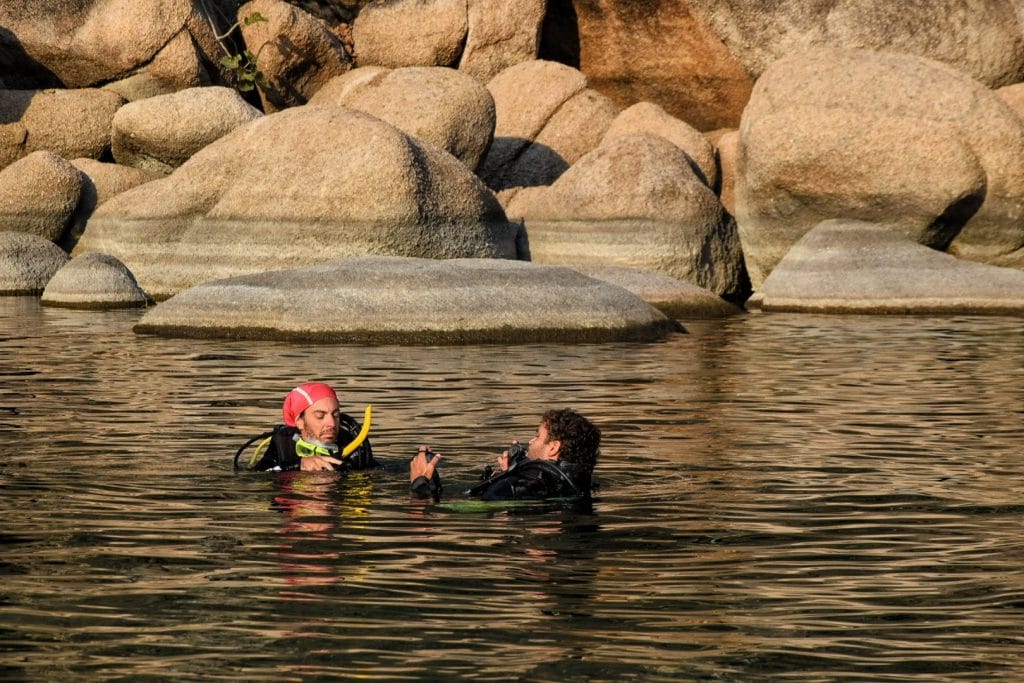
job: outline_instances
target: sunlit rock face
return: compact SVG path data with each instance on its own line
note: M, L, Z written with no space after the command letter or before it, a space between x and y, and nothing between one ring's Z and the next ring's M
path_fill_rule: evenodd
M966 261L921 245L886 226L859 221L829 220L819 224L801 238L767 278L757 295L760 308L766 311L792 311L826 313L918 313L1024 315L1024 271Z
M567 268L496 259L458 259L440 260L396 257L359 257L313 266L219 280L184 291L147 312L135 329L139 332L190 337L276 339L311 342L397 344L427 344L585 342L656 339L681 328L643 300L623 288L588 277Z
M260 118L209 145L167 177L124 192L101 205L89 221L75 253L95 251L114 255L132 270L144 290L158 300L195 284L221 277L323 262L344 256L383 254L437 258L478 257L516 258L519 225L509 223L495 197L472 172L450 154L421 143L379 119L339 106L306 105Z
M310 104L337 104L368 113L390 123L410 135L447 151L474 170L491 144L495 126L495 107L493 98L484 85L457 70L441 67L409 67L394 69L379 67L363 67L333 79L310 100Z
M776 61L762 76L743 115L735 173L735 214L753 286L756 290L792 245L813 226L827 218L850 218L882 223L919 242L966 258L1003 266L1024 266L1024 130L1021 120L995 92L945 64L913 56L858 50L818 50Z
M583 157L549 187L523 189L507 205L508 216L524 220L533 261L574 266L617 266L644 269L694 284L731 299L744 295L746 278L735 224L727 218L717 197L697 175L687 154L663 137L647 134L614 136Z
M713 0L594 0L586 2L550 0L540 55L578 67L595 87L623 108L640 101L652 101L702 131L737 126L754 82L778 59L819 47L880 50L924 57L950 65L987 86L998 87L1024 80L1024 48L1016 4L1008 1L942 0L910 3L881 0Z

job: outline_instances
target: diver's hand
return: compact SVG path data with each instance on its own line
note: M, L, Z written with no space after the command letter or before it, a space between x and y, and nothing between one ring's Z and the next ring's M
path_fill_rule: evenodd
M442 454L432 452L428 446L422 444L410 463L410 482L414 482L420 476L430 479L434 476L435 469L437 465L443 458ZM433 457L428 460L428 454Z
M300 459L300 469L303 471L333 471L333 465L338 465L342 464L342 460L327 456L308 456Z
M501 455L497 456L497 461L500 471L506 471L508 468L509 450L504 450ZM514 440L512 443L515 445L519 444L518 440Z

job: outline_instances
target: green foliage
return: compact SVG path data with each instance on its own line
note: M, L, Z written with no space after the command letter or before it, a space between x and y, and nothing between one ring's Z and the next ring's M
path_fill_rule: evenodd
M257 67L257 57L249 49L245 49L239 54L227 54L219 60L220 64L234 73L238 90L244 92L251 91L255 88L266 90L267 84L263 74ZM248 26L267 21L258 11L244 17L240 22L236 22L228 31L225 36L241 24Z

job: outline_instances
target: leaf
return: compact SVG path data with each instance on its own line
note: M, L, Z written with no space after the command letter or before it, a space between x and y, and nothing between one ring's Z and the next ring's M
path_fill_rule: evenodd
M238 69L241 63L241 55L229 55L221 57L219 61L220 64L228 68L233 69Z
M267 22L269 21L258 12L253 12L253 13L244 17L243 21L246 26L250 26L256 23L263 22Z

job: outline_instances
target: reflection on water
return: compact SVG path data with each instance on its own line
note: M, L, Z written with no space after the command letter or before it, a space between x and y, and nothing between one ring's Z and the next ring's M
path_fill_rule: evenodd
M759 315L688 325L691 332L654 345L379 348L166 340L130 334L139 311L100 313L41 308L34 298L0 298L0 541L0 671L8 680L310 680L335 677L383 680L675 681L700 679L826 681L1016 680L1024 670L1024 541L1024 322L1007 318L834 317ZM403 461L422 440L444 452L449 502L512 437L527 438L548 406L573 406L594 419L606 433L594 509L435 506L409 500ZM234 448L278 419L284 391L310 377L334 381L349 413L374 404L373 450L391 468L353 476L232 473Z

